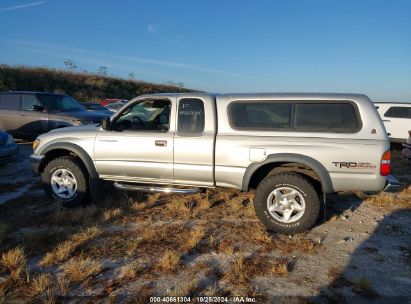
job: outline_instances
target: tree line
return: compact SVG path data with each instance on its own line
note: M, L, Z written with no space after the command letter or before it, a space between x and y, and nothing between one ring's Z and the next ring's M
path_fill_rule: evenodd
M83 72L78 72L73 69L65 70L55 69L47 67L13 66L8 65L0 65L0 91L20 90L29 91L36 91L60 93L65 93L81 101L98 101L108 98L131 99L139 95L166 92L187 92L192 91L172 82L164 84L155 84L133 79L125 79L104 75L100 70L98 74Z

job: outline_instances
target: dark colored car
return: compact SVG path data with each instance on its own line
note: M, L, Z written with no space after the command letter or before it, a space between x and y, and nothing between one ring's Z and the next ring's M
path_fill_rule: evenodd
M81 105L88 111L95 111L109 115L112 115L114 112L103 106L97 103L89 102L80 102Z
M2 92L0 95L0 128L18 138L26 138L31 139L35 138L40 134L45 133L51 130L68 126L75 126L96 123L100 123L103 118L111 115L102 113L86 111L77 101L68 95L42 92Z
M18 146L14 141L13 137L9 134L0 129L0 164L5 163L13 158L17 155L19 150Z

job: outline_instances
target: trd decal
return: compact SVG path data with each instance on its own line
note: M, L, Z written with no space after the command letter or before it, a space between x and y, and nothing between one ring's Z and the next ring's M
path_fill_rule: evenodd
M374 169L377 167L371 163L366 163L348 162L332 162L335 166L336 167L340 168L355 169Z

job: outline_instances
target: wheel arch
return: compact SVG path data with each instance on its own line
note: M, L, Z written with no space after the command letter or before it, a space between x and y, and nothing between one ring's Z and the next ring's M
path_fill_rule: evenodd
M243 177L242 188L243 191L249 191L251 186L257 181L258 184L263 179L274 169L281 167L285 164L296 163L307 167L307 169L291 168L287 168L283 170L278 170L279 172L283 171L300 173L314 180L318 179L321 186L321 191L325 193L332 193L334 192L331 178L328 172L322 164L316 160L310 157L300 154L282 153L280 154L274 154L268 155L264 161L257 163L253 163L248 166ZM311 170L316 174L312 175L308 172Z
M40 172L42 172L47 164L47 163L56 158L61 156L68 155L73 155L79 158L83 164L87 171L89 175L92 179L98 179L98 174L96 170L93 162L89 154L81 147L75 144L71 143L53 143L43 149L40 153L45 156L40 166Z

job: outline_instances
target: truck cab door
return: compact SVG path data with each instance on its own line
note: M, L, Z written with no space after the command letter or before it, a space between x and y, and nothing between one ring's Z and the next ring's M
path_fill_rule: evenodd
M174 178L176 184L211 187L214 186L214 147L216 131L216 120L214 100L212 97L208 96L199 97L186 95L177 99L177 116L176 133L174 139Z
M133 102L122 110L112 119L110 130L106 130L100 129L96 137L94 149L94 159L96 170L101 178L111 180L136 182L147 183L173 183L173 151L175 106L175 102L169 99L164 98L159 100L145 99Z

